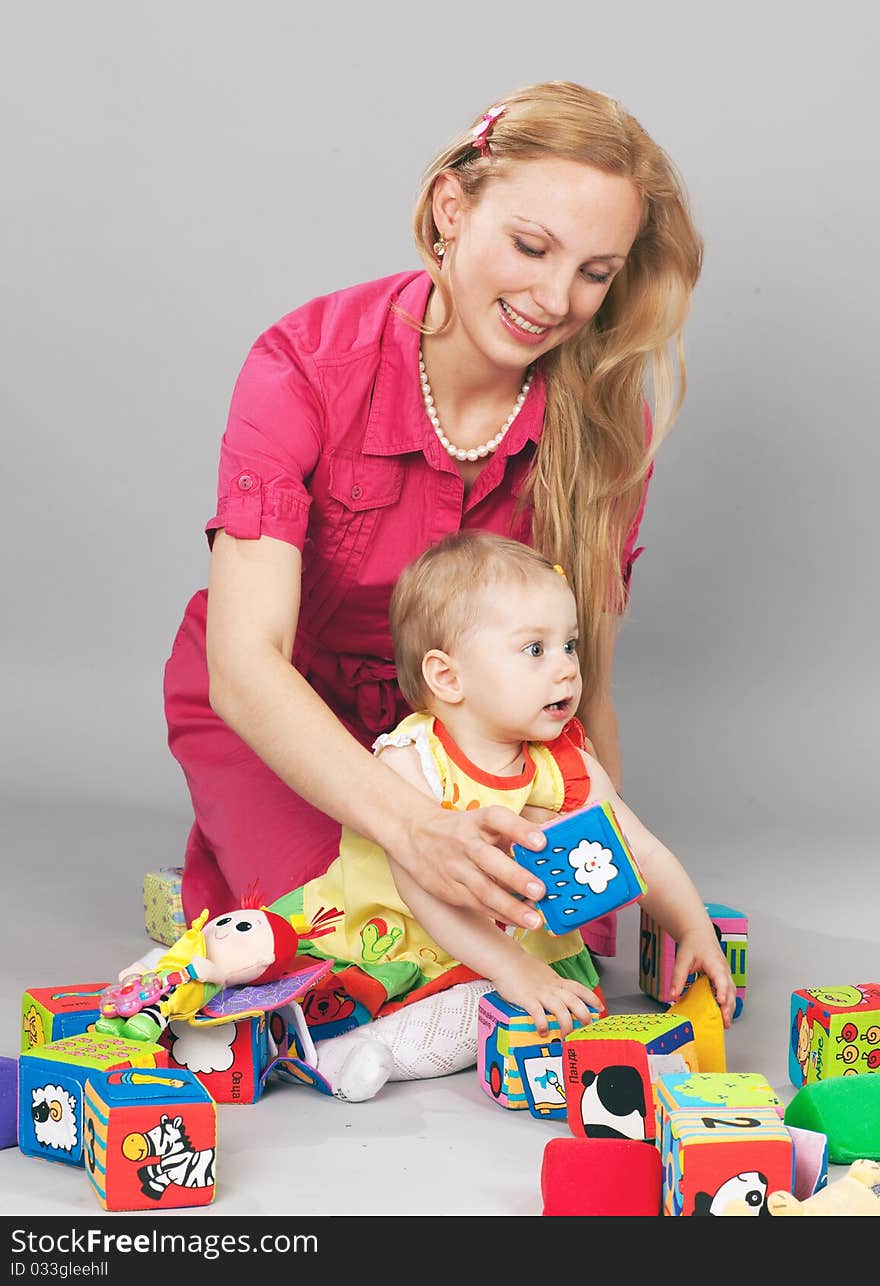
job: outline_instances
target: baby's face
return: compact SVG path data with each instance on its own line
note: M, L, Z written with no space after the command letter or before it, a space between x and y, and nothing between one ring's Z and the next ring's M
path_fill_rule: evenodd
M489 735L512 739L553 741L577 710L582 686L577 650L578 629L575 600L564 578L550 570L537 573L526 581L512 579L487 586L480 594L476 623L463 637L453 651L464 693L464 707L477 716Z
M214 918L205 925L203 930L207 957L225 971L228 984L249 981L259 976L274 959L274 938L271 927L264 911L257 909L248 909L229 912Z

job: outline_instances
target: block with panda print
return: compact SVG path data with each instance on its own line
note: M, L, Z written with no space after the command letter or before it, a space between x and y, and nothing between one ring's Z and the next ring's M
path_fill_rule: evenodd
M647 1052L644 1044L635 1040L606 1039L600 1040L567 1040L563 1041L563 1060L567 1121L573 1135L591 1139L626 1139L653 1143L656 1137L654 1101Z
M678 1109L664 1115L662 1157L663 1171L663 1214L673 1216L719 1215L738 1210L755 1216L768 1215L767 1196L776 1190L791 1191L794 1178L794 1149L791 1134L772 1106L748 1108L724 1108L708 1111L697 1108Z
M214 1200L217 1135L217 1108L209 1093L192 1073L176 1067L149 1070L129 1069L90 1074L85 1085L83 1163L92 1188L103 1208L113 1211L152 1210L206 1205Z

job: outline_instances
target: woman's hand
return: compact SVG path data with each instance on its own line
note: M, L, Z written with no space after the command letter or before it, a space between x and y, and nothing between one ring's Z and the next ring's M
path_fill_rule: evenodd
M503 923L529 929L538 928L544 922L532 903L544 896L545 886L510 856L510 847L515 842L538 851L546 846L545 836L535 825L500 804L466 811L444 808L426 799L426 807L407 819L401 840L385 848L415 882L435 897L454 906L470 908Z
M554 1016L559 1024L562 1037L573 1031L575 1018L582 1025L588 1025L596 1015L590 1009L601 1010L601 1003L595 993L581 983L561 977L546 963L521 950L515 956L511 955L492 979L495 988L505 1000L529 1012L539 1036L546 1038L549 1034L548 1015Z
M713 928L709 927L686 931L678 942L671 980L671 994L673 1002L679 998L688 976L692 973L704 973L712 985L716 1000L721 1011L725 1028L729 1028L732 1022L736 999L736 988L726 959Z
M374 837L416 884L442 902L478 912L501 923L535 930L544 922L532 903L545 895L544 885L512 858L510 851L513 842L538 851L546 846L545 836L533 822L500 805L465 810L439 805L426 781L416 749L413 745L383 748L377 765L390 769L389 780L399 791L399 777L417 789L418 796L409 791L407 808L386 809L383 821L390 824Z

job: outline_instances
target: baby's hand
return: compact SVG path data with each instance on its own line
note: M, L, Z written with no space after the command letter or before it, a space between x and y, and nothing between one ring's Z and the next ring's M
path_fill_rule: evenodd
M138 960L127 967L119 971L117 978L120 983L130 976L140 976L153 971L150 967L146 965L143 961Z
M573 1030L573 1018L586 1026L593 1018L590 1007L601 1011L601 1003L595 993L581 983L561 977L546 963L522 951L514 962L506 962L503 973L499 972L493 980L495 988L507 1001L527 1011L530 1015L540 1036L549 1036L548 1015L556 1017L563 1037Z
M728 964L714 931L710 925L705 929L701 928L685 933L678 943L671 981L671 993L673 1002L679 998L689 974L702 972L708 977L723 1017L724 1027L729 1028L732 1021L736 998L736 990Z

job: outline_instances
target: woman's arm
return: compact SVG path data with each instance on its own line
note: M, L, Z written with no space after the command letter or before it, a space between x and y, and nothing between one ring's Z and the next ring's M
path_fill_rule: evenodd
M255 540L240 540L218 530L212 552L208 597L207 648L211 707L290 788L336 820L380 844L419 883L440 899L527 928L541 922L532 908L519 899L543 897L543 887L508 856L513 841L536 849L544 846L543 834L513 811L499 806L461 813L444 810L361 746L290 662L297 625L301 591L301 553L294 545L265 536Z
M414 881L407 871L389 855L389 863L399 894L415 920L450 957L466 965L481 977L487 978L505 999L529 1012L540 1034L548 1035L547 1013L555 1016L564 1035L572 1030L572 1016L585 1025L591 1020L590 1006L601 1009L599 998L581 983L562 978L544 962L528 954L521 945L487 916L470 908L454 907L438 899ZM430 793L414 747L387 747L380 756L394 771L423 793Z
M593 744L597 758L605 769L613 784L615 791L619 792L621 787L621 760L617 716L611 694L612 671L619 621L619 617L612 613L606 613L601 620L599 634L599 670L597 683L593 696L581 705L579 716L587 736Z

